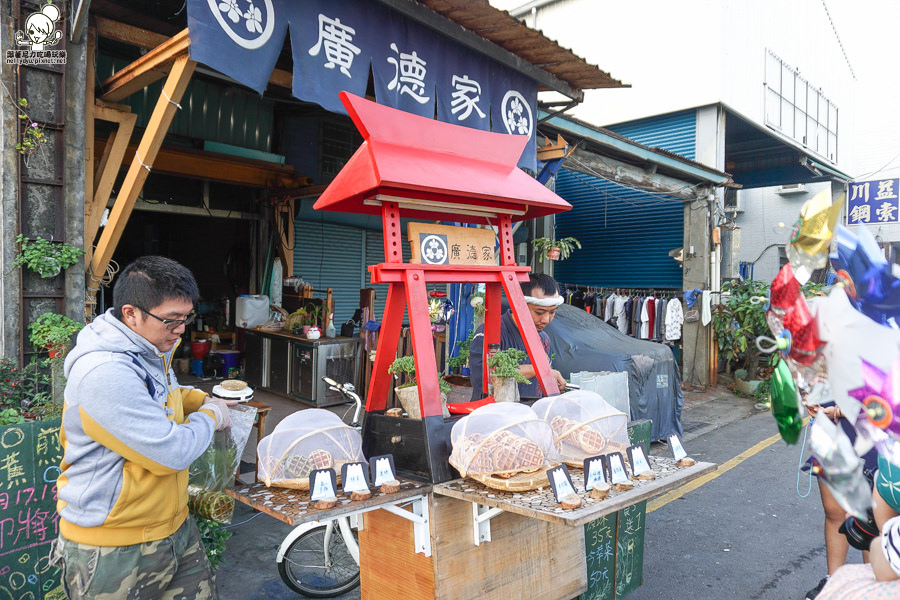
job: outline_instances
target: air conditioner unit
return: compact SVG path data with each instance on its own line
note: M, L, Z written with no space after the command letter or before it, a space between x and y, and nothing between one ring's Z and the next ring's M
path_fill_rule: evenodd
M794 184L788 184L779 186L775 193L781 195L789 195L803 193L805 192L805 185L801 183Z
M725 212L740 213L744 212L744 200L742 196L736 193L731 194L727 194L725 198L724 205Z

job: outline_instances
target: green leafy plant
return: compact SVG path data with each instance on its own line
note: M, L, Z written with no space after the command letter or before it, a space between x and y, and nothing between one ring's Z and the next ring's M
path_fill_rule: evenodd
M396 387L403 388L417 385L415 364L413 355L409 355L396 358L388 368L389 373L395 375L405 375L405 382ZM449 393L451 389L450 385L439 375L438 380L440 391L444 393Z
M20 246L19 251L13 263L14 267L25 267L37 273L43 278L53 277L63 270L79 262L84 254L83 250L64 242L55 242L41 238L30 239L21 234L15 239Z
M38 123L32 120L26 111L28 106L28 102L26 98L19 98L16 102L16 106L19 112L18 117L23 122L24 126L21 142L17 143L15 147L18 152L26 158L48 140L44 132L44 128Z
M0 426L23 423L26 422L24 418L19 412L12 408L0 410Z
M459 368L467 364L469 358L471 345L476 331L472 329L465 340L457 344L457 348L458 352L456 356L450 357L448 363L451 368Z
M527 355L524 351L514 348L507 349L498 351L488 358L487 363L488 368L494 377L513 377L517 382L526 383L530 381L520 373L519 368L521 362L527 359Z
M29 340L36 348L59 349L66 349L72 336L83 328L84 324L75 321L64 315L53 313L44 313L29 325Z
M545 259L550 259L557 249L558 251L558 260L565 260L573 253L576 248L581 250L582 244L574 237L567 237L556 240L546 237L542 237L532 240L535 256L540 263Z
M213 571L217 570L220 563L224 560L223 556L226 548L226 542L234 534L220 524L210 520L194 515L200 534L203 545Z
M23 368L19 368L14 360L5 357L0 360L0 406L15 410L20 415L38 420L46 420L56 418L61 415L62 408L60 404L53 401L50 361L41 359L33 355L30 363Z
M756 345L756 338L763 335L771 335L765 316L765 302L758 299L768 297L769 285L764 282L752 280L726 282L723 286L722 303L712 306L712 323L719 354L729 365L746 370L749 378L754 379L759 365L760 352Z

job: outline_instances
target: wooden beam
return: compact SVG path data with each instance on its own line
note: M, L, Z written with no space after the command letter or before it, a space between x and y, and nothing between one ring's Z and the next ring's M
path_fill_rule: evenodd
M90 267L87 302L91 303L103 277L127 223L135 203L152 166L177 109L177 104L182 98L196 65L185 53L175 59L157 102L128 171L92 258Z
M102 98L109 101L116 101L121 100L157 81L165 77L171 68L173 61L183 56L187 58L190 41L187 28L169 39L109 78L100 85L104 91Z
M311 178L298 175L292 167L264 161L242 158L179 147L169 146L160 149L153 167L154 172L163 174L189 177L227 183L278 190L300 188L311 183ZM131 143L124 152L126 161L133 157L136 146Z
M630 187L654 193L667 195L687 201L694 201L701 197L699 193L699 188L686 182L611 158L592 153L576 148L572 156L575 160L565 162L565 168L593 176L603 178Z
M100 37L113 40L148 50L155 48L166 42L169 38L164 35L102 17L96 17L97 30ZM288 70L275 68L270 78L269 84L277 87L292 90L293 73Z
M117 176L121 167L138 116L130 111L130 107L114 108L104 103L95 106L94 117L106 121L118 123L118 127L103 144L103 150L97 165L97 184L85 204L85 236L86 268L90 263L93 252L93 243L100 225L103 213L107 206Z

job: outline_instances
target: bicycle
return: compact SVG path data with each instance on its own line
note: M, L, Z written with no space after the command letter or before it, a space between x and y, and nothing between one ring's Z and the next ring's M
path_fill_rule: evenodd
M276 558L279 574L286 585L295 592L314 598L327 598L341 595L357 587L360 583L359 548L357 539L358 515L349 515L326 521L314 521L297 526L281 543ZM356 405L351 426L361 432L360 416L362 403L352 383L339 384L328 377L322 377L329 388L338 392Z

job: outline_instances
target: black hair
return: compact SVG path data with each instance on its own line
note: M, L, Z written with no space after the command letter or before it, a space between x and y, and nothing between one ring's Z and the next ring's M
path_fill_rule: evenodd
M199 290L195 279L190 270L174 260L160 256L145 256L137 259L126 267L119 276L113 290L113 314L117 319L122 319L122 307L127 304L146 310L150 310L171 299L186 300L195 305L199 298Z
M553 296L558 294L558 283L549 275L541 273L529 273L529 282L522 282L521 288L524 295L531 296L534 289L538 288L542 290L545 296Z

